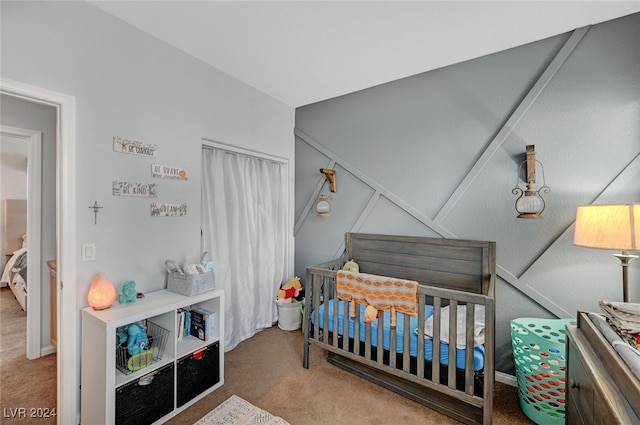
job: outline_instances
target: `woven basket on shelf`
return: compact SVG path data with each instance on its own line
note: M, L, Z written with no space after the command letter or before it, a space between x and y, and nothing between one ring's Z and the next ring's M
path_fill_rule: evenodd
M182 269L172 260L166 260L165 264L167 272L167 290L181 295L190 296L194 296L215 289L215 275L213 270L198 274L190 274L184 273ZM201 261L204 262L208 252L203 253Z

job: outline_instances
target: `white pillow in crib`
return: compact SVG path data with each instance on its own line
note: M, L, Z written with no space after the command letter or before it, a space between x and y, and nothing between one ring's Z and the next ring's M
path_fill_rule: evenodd
M484 305L475 305L474 314L474 346L484 345L485 313ZM457 332L456 347L460 349L465 349L466 339L466 305L462 305L457 307ZM442 343L449 343L449 306L441 308L441 323L440 338ZM425 321L425 337L429 338L433 338L433 315Z

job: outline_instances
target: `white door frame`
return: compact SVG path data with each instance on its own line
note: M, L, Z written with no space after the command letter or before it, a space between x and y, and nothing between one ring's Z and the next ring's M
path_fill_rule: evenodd
M27 143L27 240L31 247L41 247L41 180L42 132L3 125L0 129L2 136L17 138ZM29 360L41 357L41 290L43 280L41 262L41 249L29 249L27 255L27 268L30 272L29 279L28 295L26 301L27 320L26 339L26 355Z
M78 333L79 309L76 300L76 260L78 250L76 240L76 104L75 97L0 77L0 93L56 108L57 114L56 184L57 286L57 310L58 314L57 327L58 344L57 365L57 424L79 423L79 374ZM63 284L67 283L66 291Z

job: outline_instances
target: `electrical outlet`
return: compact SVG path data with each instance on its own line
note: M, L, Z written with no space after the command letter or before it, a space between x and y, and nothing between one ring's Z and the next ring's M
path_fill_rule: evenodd
M82 244L81 261L85 262L88 261L94 261L96 258L95 248L95 244L93 243L90 243L86 244Z

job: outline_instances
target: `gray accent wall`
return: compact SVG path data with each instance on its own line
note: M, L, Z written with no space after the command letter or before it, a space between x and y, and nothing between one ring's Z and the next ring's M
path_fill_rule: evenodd
M349 231L497 241L498 281L496 295L496 370L514 375L509 320L520 317L561 318L574 317L577 310L597 311L599 299L622 300L621 267L610 251L573 247L573 230L576 206L591 203L640 202L640 14L635 14L526 45L296 109L295 273L304 279L306 267L341 256L344 245L344 233ZM529 143L535 145L538 160L543 164L545 181L551 188L542 220L516 219L512 190L516 183L518 166ZM315 201L320 192L330 193L320 167L337 170L337 192L332 194L332 215L326 219L315 215ZM630 266L631 301L640 303L640 260ZM540 187L542 170L538 167L538 182Z

